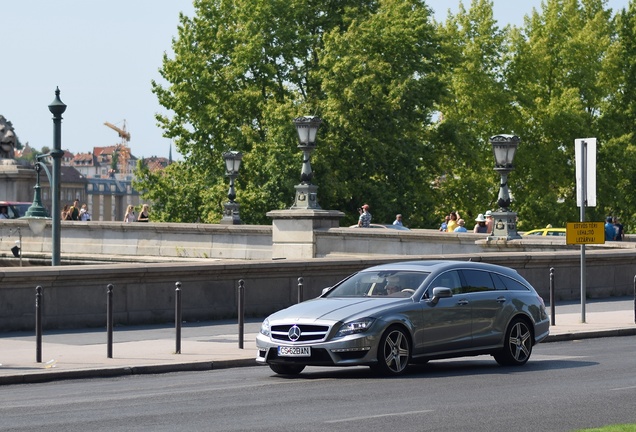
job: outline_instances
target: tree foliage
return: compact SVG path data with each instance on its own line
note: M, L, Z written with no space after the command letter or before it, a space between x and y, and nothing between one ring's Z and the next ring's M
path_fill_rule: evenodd
M185 155L184 169L205 173L205 181L198 187L213 190L224 181L221 154L230 149L244 153L242 169L237 180L237 201L241 203L241 218L247 223L268 223L265 213L270 210L286 208L293 204L294 184L298 183L302 157L296 146L296 134L291 120L302 115L318 115L324 120L312 162L321 206L346 211L351 221L355 216L355 208L368 201L375 210L376 220L391 220L395 212L402 212L424 221L430 172L423 140L432 105L441 91L433 73L441 67L437 57L438 46L428 7L422 2L401 0L318 2L303 0L280 1L240 0L229 2L218 0L195 1L196 17L181 16L178 38L173 41L174 58L164 57L161 73L168 85L153 82L153 89L159 100L173 115L157 117L167 137L173 138L181 154ZM220 219L221 208L217 208L207 219Z
M317 115L323 119L312 161L321 207L346 212L345 225L357 219L356 207L369 202L376 222L390 222L396 213L404 213L407 226L434 227L449 210L459 210L469 224L476 215L495 208L499 185L488 138L505 132L522 138L509 179L514 211L518 212L521 230L578 220L575 189L574 139L598 137L597 207L589 210L589 220L602 220L605 214L620 214L628 229L636 217L636 195L630 192L636 179L636 135L636 5L613 14L605 0L547 0L518 27L502 27L493 19L493 0L473 0L442 23L435 23L424 0L345 0L334 2L307 0L196 0L194 17L181 16L172 56L165 55L160 72L164 80L151 83L153 91L168 114L156 116L167 137L172 138L185 160L158 174L139 168L140 184L162 220L218 222L228 188L221 153L231 149L243 152L243 165L235 185L244 223L269 223L266 212L291 206L302 163L292 119L304 115Z

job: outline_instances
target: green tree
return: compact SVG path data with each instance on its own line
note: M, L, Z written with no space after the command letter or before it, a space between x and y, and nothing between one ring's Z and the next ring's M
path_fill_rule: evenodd
M178 36L173 42L174 58L165 57L160 72L166 83L152 82L153 91L170 114L156 116L167 137L172 138L185 160L180 171L202 180L211 208L194 201L189 206L207 212L204 221L219 220L226 188L221 154L230 149L244 153L242 169L236 182L237 201L241 203L241 218L247 223L270 223L264 214L269 210L287 208L293 203L294 185L300 181L301 153L295 146L296 139L292 118L314 113L324 119L312 161L321 207L347 211L347 224L356 218L355 208L365 202L371 203L376 221L389 221L399 211L418 224L425 220L430 201L431 172L427 146L423 144L432 106L442 92L435 73L443 66L438 56L439 47L430 18L430 11L421 0L346 0L338 2L312 2L305 0L238 0L231 2L216 0L196 0L194 18L181 16ZM143 185L148 197L167 199L157 192L159 185L148 182Z
M599 79L609 87L608 95L603 102L599 121L601 131L599 137L603 141L601 162L603 172L598 178L599 188L603 195L603 206L598 215L608 214L621 216L626 229L636 226L636 196L633 192L633 186L636 182L636 135L633 128L636 123L636 30L636 3L632 2L614 18L615 34L605 60L605 71Z
M599 80L604 70L604 62L612 35L610 13L603 0L549 0L543 4L541 12L535 10L526 20L524 27L513 31L511 37L511 56L506 73L507 84L514 97L512 106L517 114L514 129L522 140L515 161L516 170L510 176L511 188L515 196L514 208L520 215L520 229L528 229L549 224L563 227L566 222L578 220L575 190L574 139L599 136L598 119L603 100L607 94L603 82ZM599 154L599 173L601 173L602 159Z
M205 210L218 204L209 201L214 192L207 189L207 180L195 170L184 169L183 162L174 162L163 170L151 171L140 159L137 164L133 186L136 190L141 191L145 198L153 203L152 208L152 220L158 222L207 223L215 221L208 219L209 212Z
M493 17L493 2L488 0L473 0L468 12L461 3L457 14L449 17L439 28L452 67L446 70L440 80L447 84L448 92L438 106L439 120L431 130L431 139L435 144L439 175L436 206L437 223L452 210L457 210L470 227L478 214L494 208L498 193L498 178L493 170L494 162L489 138L494 135L514 132L514 111L510 109L512 100L503 75L507 52L506 42L509 29L499 27Z

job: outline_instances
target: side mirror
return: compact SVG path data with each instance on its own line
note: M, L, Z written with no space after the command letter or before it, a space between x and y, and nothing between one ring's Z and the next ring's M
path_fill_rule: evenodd
M442 287L434 287L432 293L433 291L433 296L431 300L430 299L431 304L436 305L442 297L443 298L448 298L452 297L452 291L450 288Z

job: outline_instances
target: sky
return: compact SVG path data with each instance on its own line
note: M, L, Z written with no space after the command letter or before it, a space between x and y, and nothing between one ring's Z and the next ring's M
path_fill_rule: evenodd
M151 91L151 80L163 81L159 72L164 52L171 56L171 40L176 36L180 11L189 17L195 13L191 0L21 0L2 3L3 66L0 70L0 114L12 123L21 142L39 150L44 146L52 147L53 125L48 106L55 98L55 91L59 86L61 99L67 106L62 123L62 148L75 153L87 153L98 147L114 145L122 142L117 133L103 124L107 121L121 128L125 125L131 136L129 144L132 154L139 158L155 156L168 157L172 141L163 137L154 117L156 113L166 113ZM500 24L522 25L524 16L541 5L541 0L494 0L494 16ZM428 0L437 21L444 21L449 9L455 14L460 0ZM629 0L608 0L608 6L615 10L626 7ZM172 146L172 157L176 160L183 159ZM464 0L467 9L471 0Z

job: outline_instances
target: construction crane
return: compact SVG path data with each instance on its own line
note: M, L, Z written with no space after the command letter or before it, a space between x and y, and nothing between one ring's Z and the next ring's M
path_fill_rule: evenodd
M122 128L120 128L111 123L107 122L104 122L104 126L105 125L114 130L118 133L119 137L123 139L121 144L127 145L125 143L129 142L130 140L130 133L126 131L126 121L124 118Z
M130 141L131 134L126 130L126 121L124 118L122 128L120 128L113 124L109 122L104 122L104 125L116 131L121 139L120 143L116 145L112 157L115 157L116 152L118 157L117 163L120 173L125 175L130 173L130 169L128 165L130 157L130 150L127 143Z

